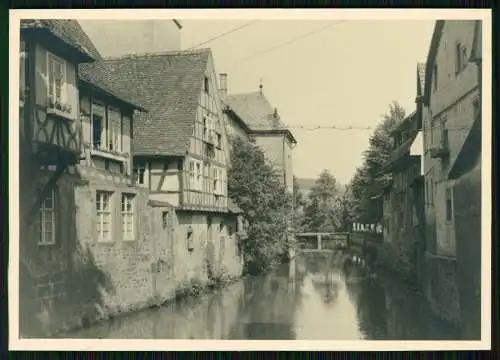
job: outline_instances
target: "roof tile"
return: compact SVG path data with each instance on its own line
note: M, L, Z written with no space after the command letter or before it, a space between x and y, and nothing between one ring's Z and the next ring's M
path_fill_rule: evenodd
M185 155L189 145L194 129L198 105L203 83L203 79L211 53L209 49L203 49L195 51L173 52L152 54L132 55L116 58L108 58L90 65L95 77L105 81L123 94L129 99L133 99L147 109L148 113L140 113L134 123L134 152L138 155Z
M231 108L249 127L252 130L277 130L286 129L286 125L279 118L274 117L275 110L264 95L259 92L255 92L253 93L229 95L224 100L225 104Z
M86 33L81 27L77 20L67 19L23 19L21 22L21 29L39 28L48 30L54 35L58 37L65 42L94 59L101 59L102 57Z

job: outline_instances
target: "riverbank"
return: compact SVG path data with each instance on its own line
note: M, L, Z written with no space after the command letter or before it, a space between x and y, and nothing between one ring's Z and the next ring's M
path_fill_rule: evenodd
M86 319L76 326L66 328L45 337L52 337L67 333L72 333L92 327L101 326L107 322L113 322L145 311L156 310L172 306L179 302L185 301L189 298L198 298L218 291L251 277L265 276L275 271L280 267L289 263L297 257L296 253L292 251L293 256L286 256L281 258L279 263L269 269L266 273L254 275L242 273L240 276L233 276L226 274L215 276L205 281L198 278L194 278L184 282L180 282L172 293L172 297L162 298L152 298L142 306L129 309L128 311L109 312L109 314L92 320Z
M63 334L58 338L85 339L194 339L207 340L211 339L234 340L457 340L457 335L440 321L432 318L422 298L395 280L381 275L375 279L361 279L358 272L345 276L340 261L304 254L287 263L264 275L243 277L234 282L212 290L205 289L194 296L189 295L154 309L149 309L117 318L107 322L71 333ZM336 326L325 326L325 319L336 319ZM349 281L356 278L361 281Z

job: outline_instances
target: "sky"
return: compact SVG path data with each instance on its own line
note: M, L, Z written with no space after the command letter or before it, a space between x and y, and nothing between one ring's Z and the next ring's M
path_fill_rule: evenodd
M300 178L316 178L324 169L328 169L342 185L348 183L356 168L362 164L362 152L367 149L371 130L362 129L346 130L322 129L310 130L316 126L329 127L375 127L394 100L399 102L408 113L414 111L417 81L417 63L426 61L435 20L224 20L198 20L182 19L181 42L182 49L188 49L200 45L212 48L216 73L228 73L228 93L232 94L258 91L261 80L264 93L273 106L277 108L284 123L288 125L298 142L293 152L293 174ZM99 37L99 30L95 22L80 21L86 30Z
M228 73L228 90L229 94L257 91L261 79L264 94L279 111L282 119L290 128L299 143L293 152L294 174L300 178L316 178L323 169L327 169L343 184L348 183L356 168L362 164L362 152L367 149L370 130L337 130L329 129L309 130L315 126L362 127L373 127L380 121L383 114L387 112L392 101L398 101L409 114L414 110L417 83L416 72L418 62L425 62L434 26L434 20L351 20L347 21L303 20L260 20L201 46L212 48L217 73ZM208 20L183 20L182 47L188 49L250 21ZM303 35L324 28L308 37ZM308 129L298 129L301 125ZM290 44L279 47L283 43Z

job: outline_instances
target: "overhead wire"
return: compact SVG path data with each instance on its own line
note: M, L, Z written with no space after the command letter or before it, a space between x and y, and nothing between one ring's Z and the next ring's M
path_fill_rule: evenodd
M256 56L263 55L289 45L305 38L326 30L334 26L347 21L348 20L339 20L322 27L315 29L297 37L291 39L287 41L271 47L259 52L257 52L247 57L237 61L232 65L235 65L250 60ZM375 130L377 126L340 126L332 125L328 126L322 125L311 126L301 125L295 125L291 126L286 126L287 129L299 129L308 131L325 130L350 131L351 130ZM192 50L233 33L260 21L261 20L254 20L233 28L229 30L188 49L188 51ZM459 131L469 129L466 125L459 127L447 127L446 130L457 130ZM431 131L430 128L423 132Z
M322 27L316 29L299 36L291 39L287 41L255 53L249 56L242 59L238 60L229 66L233 66L245 62L255 57L260 55L264 55L268 53L276 50L296 42L302 39L313 35L346 21L347 20L340 20Z
M373 130L377 129L377 126L348 126L326 125L290 125L284 127L287 129L299 129L308 131L325 130L336 130L340 131L359 130ZM466 130L470 129L470 126L459 126L455 127L447 127L446 130L458 131L462 130ZM421 131L429 132L432 130L430 129L426 129Z
M200 47L200 46L205 45L211 42L226 36L234 32L238 31L255 23L261 20L254 20L233 28L227 31L196 45L191 47L186 50L187 51L193 50Z

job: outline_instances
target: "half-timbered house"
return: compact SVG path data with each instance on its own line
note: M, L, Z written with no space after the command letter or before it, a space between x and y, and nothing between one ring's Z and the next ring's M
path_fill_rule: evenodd
M235 213L241 211L228 203L227 182L227 167L228 159L226 130L222 122L222 110L218 92L211 50L204 49L190 52L173 52L127 56L111 58L88 65L99 77L110 78L119 89L145 106L148 112L139 113L134 128L134 180L137 186L148 190L151 202L166 209L175 209L175 217L172 224L175 234L174 243L184 245L175 249L175 273L179 281L199 277L206 279L223 268L236 274L241 271L241 264L236 245L237 217Z
M130 287L130 277L141 277L141 262L137 260L145 241L139 238L139 214L146 208L147 192L134 188L132 166L133 118L135 110L146 110L122 94L106 79L100 79L91 72L82 72L81 65L100 59L100 55L75 20L35 20L21 22L20 111L20 205L20 308L21 330L23 335L41 335L80 324L83 318L94 319L104 316L106 311L95 309L101 306L113 307L113 301L123 305L138 304L150 295L148 283ZM130 268L128 259L134 259L140 265Z

